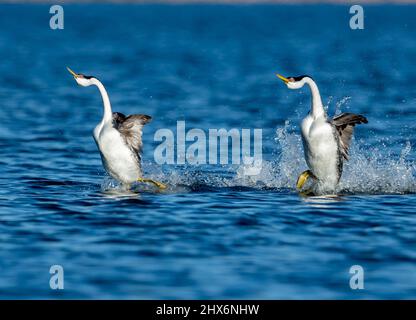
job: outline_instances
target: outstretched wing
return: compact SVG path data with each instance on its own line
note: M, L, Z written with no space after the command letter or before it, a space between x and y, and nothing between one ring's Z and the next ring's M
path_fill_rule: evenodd
M339 140L341 152L342 156L348 161L348 156L349 148L355 125L364 123L368 123L368 120L364 116L351 113L343 113L337 116L332 119L332 123L336 129L339 136Z
M142 127L151 121L151 116L139 114L126 116L121 113L115 112L113 115L113 125L120 133L124 139L127 145L132 149L138 154L141 152L142 146Z

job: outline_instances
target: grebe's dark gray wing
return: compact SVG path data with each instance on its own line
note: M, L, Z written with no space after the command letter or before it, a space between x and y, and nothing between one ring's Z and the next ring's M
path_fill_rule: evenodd
M119 112L114 112L112 115L113 127L117 129L118 129L119 125L126 119L126 116L123 114Z
M333 118L331 122L335 127L339 137L340 150L342 155L345 160L349 160L348 159L349 148L355 125L359 124L368 123L368 120L364 116L351 113L343 113L338 115Z
M116 113L113 113L113 123L118 124L115 127L120 133L123 137L126 143L135 153L140 154L142 147L142 130L143 126L151 121L151 117L147 115L138 114L134 115L125 116L119 113L116 117L116 122L114 119Z

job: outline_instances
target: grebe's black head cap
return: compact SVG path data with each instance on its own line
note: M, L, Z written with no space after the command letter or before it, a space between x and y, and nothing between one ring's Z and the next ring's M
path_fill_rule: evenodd
M89 80L96 77L92 76L88 76L83 74L78 74L78 77L81 78L88 79Z
M88 76L83 74L78 74L76 73L68 67L67 66L67 70L75 77L73 78L78 78L90 80L90 79L94 78L98 80L98 79L92 76Z
M293 76L289 77L285 77L279 74L276 74L277 77L282 80L285 84L290 85L288 84L293 84L301 81L305 78L311 78L309 79L313 80L312 77L311 77L307 75L298 76L294 77ZM293 88L292 86L291 88Z
M304 78L307 77L313 80L313 78L311 76L307 75L302 75L300 76L292 77L288 77L289 81L292 82L296 82L300 81Z

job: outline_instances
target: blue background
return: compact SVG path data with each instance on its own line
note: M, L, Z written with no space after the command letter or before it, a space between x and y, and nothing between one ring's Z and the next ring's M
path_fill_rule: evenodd
M49 29L49 5L0 5L0 298L249 298L253 299L304 298L416 298L415 208L416 202L415 152L416 90L416 6L365 6L365 30L349 29L349 6L235 6L65 5L65 30ZM334 199L300 197L294 188L298 174L306 169L299 134L299 121L310 110L309 90L290 91L274 76L275 71L290 76L310 74L317 82L329 114L347 111L367 115L370 124L357 128L350 161L346 166L340 187L342 196ZM65 69L67 65L76 71L100 78L109 92L114 110L126 113L144 113L153 116L153 122L144 128L144 166L146 175L167 183L170 189L165 193L121 191L106 177L91 132L102 116L101 98L96 88L79 88ZM264 166L260 175L250 178L240 175L244 166L159 166L153 162L154 134L160 128L176 129L176 120L185 120L188 128L262 128ZM52 291L49 287L49 267L55 264L63 265L65 272L65 291ZM349 268L356 263L364 267L366 290L354 291L349 288Z

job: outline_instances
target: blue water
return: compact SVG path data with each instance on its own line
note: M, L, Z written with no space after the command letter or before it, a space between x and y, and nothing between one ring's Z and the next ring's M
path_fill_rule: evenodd
M348 6L154 6L65 5L65 30L49 29L49 6L0 5L0 298L115 298L119 299L192 298L294 299L299 298L416 298L416 155L415 151L416 91L416 6L365 6L365 30L350 30ZM309 109L309 90L290 91L274 76L275 72L290 75L310 74L317 81L329 114L347 111L365 114L370 122L357 128L350 161L345 167L338 198L306 198L299 196L294 188L297 175L305 169L298 123ZM101 98L96 88L79 88L65 69L67 65L79 72L97 76L108 89L114 110L126 113L144 113L153 116L153 122L144 128L144 167L146 175L167 183L170 188L165 192L124 192L105 175L91 132L102 116ZM243 165L158 166L153 159L154 133L161 128L176 129L176 120L185 120L187 128L263 128L263 169L259 175L249 178L242 175ZM49 268L56 263L64 268L65 290L51 291ZM365 270L365 290L351 290L349 268L357 263Z

